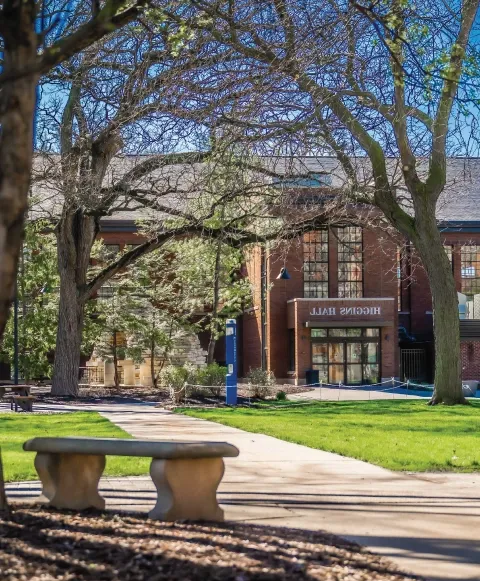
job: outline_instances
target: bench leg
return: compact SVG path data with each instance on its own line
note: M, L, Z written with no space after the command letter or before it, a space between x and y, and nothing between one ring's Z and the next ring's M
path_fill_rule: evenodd
M149 514L149 518L168 521L183 520L199 520L224 521L224 513L217 503L216 493L224 473L224 463L223 458L203 458L199 459L175 459L169 460L153 459L150 468L150 474L157 489L157 504Z
M100 455L36 453L35 466L43 486L42 493L39 500L57 508L80 510L95 508L102 510L105 508L105 499L98 494L98 484L106 464L105 456Z

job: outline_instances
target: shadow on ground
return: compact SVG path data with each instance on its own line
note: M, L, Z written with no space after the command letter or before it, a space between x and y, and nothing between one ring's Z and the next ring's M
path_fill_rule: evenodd
M38 578L46 581L74 579L80 581L107 580L149 581L172 580L232 580L236 581L257 580L328 580L345 581L353 579L394 581L420 579L399 573L388 560L370 553L353 543L325 533L264 526L208 523L201 524L185 523L172 524L149 521L142 515L134 514L113 515L105 513L75 514L38 508L14 508L10 519L0 520L0 567L5 581L27 578Z

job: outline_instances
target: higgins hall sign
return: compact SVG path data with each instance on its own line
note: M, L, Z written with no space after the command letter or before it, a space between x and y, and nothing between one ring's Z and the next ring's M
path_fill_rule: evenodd
M311 316L341 316L362 315L367 316L382 315L381 306L368 306L360 307L362 306L350 307L342 307L338 308L329 306L331 307L313 307L310 312Z

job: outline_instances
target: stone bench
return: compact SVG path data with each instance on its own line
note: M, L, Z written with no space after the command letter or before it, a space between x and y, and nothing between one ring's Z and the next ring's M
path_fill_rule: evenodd
M37 452L35 466L43 486L42 494L39 500L57 508L80 510L91 508L105 509L105 501L98 491L98 484L105 467L107 455L145 457L151 457L150 475L157 490L157 503L149 514L150 518L171 521L184 519L223 521L224 515L217 501L216 492L224 473L224 457L236 457L240 453L236 447L224 442L205 442L138 440L71 437L36 437L24 443L23 450Z

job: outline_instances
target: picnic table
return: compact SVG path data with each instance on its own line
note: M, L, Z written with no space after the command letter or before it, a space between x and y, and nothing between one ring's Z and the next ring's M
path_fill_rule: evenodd
M26 384L4 384L0 386L0 397L4 398L8 390L12 393L10 394L26 397L30 396L30 392L31 386Z

